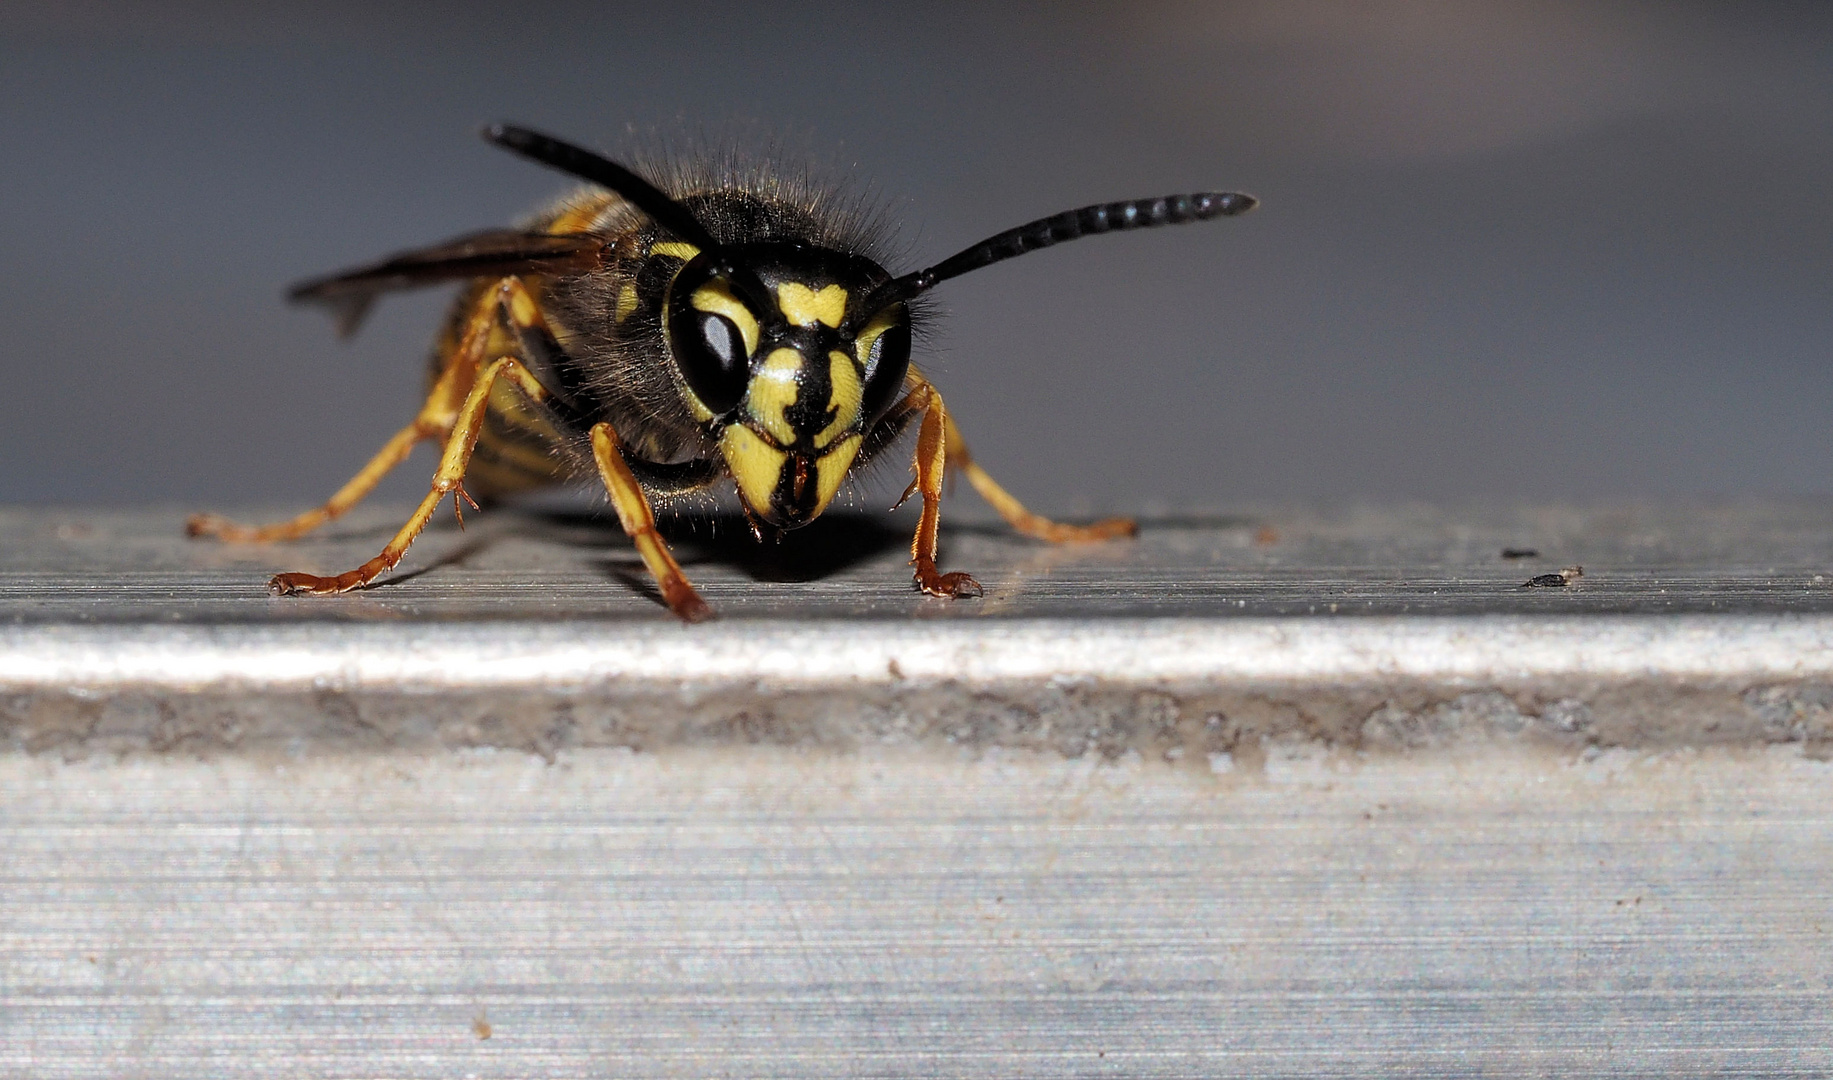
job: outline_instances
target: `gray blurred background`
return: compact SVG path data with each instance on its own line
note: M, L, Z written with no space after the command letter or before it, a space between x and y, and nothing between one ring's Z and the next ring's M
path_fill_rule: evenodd
M992 472L1043 510L1222 508L1266 500L1549 499L1833 491L1833 304L1833 5L1299 3L860 7L782 4L756 9L671 2L632 6L510 4L221 6L0 5L0 316L9 330L0 416L0 501L304 506L322 499L412 414L443 293L386 302L357 341L340 345L323 316L281 303L288 282L516 217L565 188L564 180L479 142L480 122L514 119L614 152L681 135L775 137L850 184L879 193L901 227L906 270L1028 218L1095 201L1216 187L1256 193L1264 207L1234 221L1083 241L960 279L938 290L945 318L926 365ZM422 492L433 457L424 449L384 490Z

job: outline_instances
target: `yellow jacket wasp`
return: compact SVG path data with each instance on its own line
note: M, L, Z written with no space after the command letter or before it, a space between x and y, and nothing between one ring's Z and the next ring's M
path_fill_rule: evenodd
M1238 215L1257 203L1241 193L1203 193L1101 204L1060 213L999 233L928 268L894 277L874 259L865 233L806 194L769 182L680 183L673 194L598 154L524 128L499 125L484 130L488 141L591 184L524 228L485 230L297 286L291 298L331 306L348 334L381 293L444 282L468 281L434 350L428 397L415 418L325 504L288 521L252 528L203 514L187 522L190 534L254 542L298 537L351 508L424 439L444 448L430 491L381 553L354 570L330 577L284 572L269 582L276 594L330 594L364 587L395 566L447 494L468 501L562 481L594 469L672 612L691 622L711 615L656 531L650 500L703 490L729 477L758 539L807 524L827 509L848 474L889 446L913 421L918 423L912 492L923 500L911 557L916 587L935 597L978 596L982 589L966 572L940 573L935 562L944 469L958 469L1015 529L1049 541L1095 540L1133 534L1133 522L1113 518L1085 526L1059 524L1031 514L974 462L937 392L910 363L915 300L939 283L1003 260L1086 235Z

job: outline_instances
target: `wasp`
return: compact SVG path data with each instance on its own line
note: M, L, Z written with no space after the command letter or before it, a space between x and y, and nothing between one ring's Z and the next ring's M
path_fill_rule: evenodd
M1257 205L1242 193L1202 193L1089 205L1003 231L927 268L895 277L880 264L864 231L817 195L762 180L671 184L673 192L596 153L526 128L494 124L482 132L488 141L589 184L521 228L478 231L293 287L291 299L329 306L348 335L384 293L447 282L465 283L431 355L427 397L413 419L324 504L288 520L251 528L210 514L191 517L187 532L236 542L296 539L352 508L424 440L441 444L442 456L426 497L377 556L335 577L283 572L268 583L276 595L324 595L365 588L396 565L446 497L468 503L595 474L672 613L689 622L712 616L656 529L653 504L730 483L759 541L810 523L830 506L846 478L917 425L913 480L901 500L922 499L910 556L916 588L935 597L979 597L982 588L967 572L941 572L935 564L944 470L958 469L1016 531L1048 541L1089 541L1133 535L1135 524L1123 518L1069 526L1032 514L974 462L939 393L910 361L923 295L940 283L1004 260L1086 235L1235 216Z

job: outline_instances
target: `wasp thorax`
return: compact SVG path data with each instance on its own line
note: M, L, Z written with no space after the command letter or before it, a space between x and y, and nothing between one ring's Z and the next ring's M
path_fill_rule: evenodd
M901 302L877 311L862 311L859 304L889 277L869 259L795 243L764 243L699 252L685 264L668 288L666 325L670 350L692 412L714 433L746 507L757 517L785 529L808 523L829 505L854 460L867 430L894 404L908 369L910 345L909 315Z

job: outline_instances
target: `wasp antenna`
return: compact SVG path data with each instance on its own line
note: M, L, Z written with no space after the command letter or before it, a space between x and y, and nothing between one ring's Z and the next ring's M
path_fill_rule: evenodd
M1023 254L1089 235L1196 221L1242 214L1259 204L1254 196L1236 192L1187 194L1093 205L1056 214L998 233L930 267L887 282L862 308L873 312L886 304L914 297L941 282Z
M688 209L630 170L586 149L522 127L493 123L483 129L482 134L487 141L558 170L609 189L625 199L676 236L704 250L718 247L717 242Z

